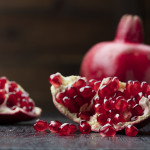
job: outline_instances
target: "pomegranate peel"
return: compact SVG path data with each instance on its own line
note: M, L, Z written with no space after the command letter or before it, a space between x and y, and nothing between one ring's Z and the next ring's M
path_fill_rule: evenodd
M10 81L5 77L1 77L0 80L0 101L2 101L2 103L0 105L0 116L1 124L6 124L15 123L21 121L26 121L31 120L39 116L40 116L42 110L38 107L35 107L34 101L30 98L28 93L19 85L15 82L14 81ZM4 81L5 79L5 83ZM2 95L3 93L3 97ZM3 91L5 92L2 92Z
M71 87L79 83L80 88L82 88L85 86L89 86L89 82L88 81L85 77L75 76L71 76L65 77L63 76L59 73L57 73L61 78L62 83L58 86L55 86L55 84L51 86L51 91L53 99L53 102L57 109L63 114L74 121L78 123L83 120L87 119L88 118L87 123L91 126L91 130L99 133L99 129L103 126L97 119L99 113L93 111L96 104L98 101L93 100L98 97L103 97L103 96L99 94L107 94L99 91L108 89L109 91L106 96L105 98L100 98L103 99L108 99L108 101L112 101L112 105L110 110L105 110L106 112L105 113L107 117L107 123L110 123L116 131L117 131L121 130L125 128L129 125L133 125L137 126L142 124L142 123L147 121L150 117L150 102L148 98L147 99L148 95L142 96L141 99L134 103L139 107L136 108L140 108L143 110L142 115L138 115L138 111L133 115L132 110L133 112L133 108L128 101L129 101L129 98L133 99L137 96L133 96L132 93L129 93L130 90L136 90L136 83L138 82L133 81L132 88L129 90L128 86L130 82L126 83L118 81L118 79L114 78L104 78L101 82L99 87L95 93L94 95L91 91L91 95L88 97L90 98L81 97L81 90L80 89L76 89L77 94L82 98L79 100L86 101L79 107L78 105L79 108L73 112L72 113L68 105L67 107L62 103L56 99L56 95L60 92L64 92L64 97L67 97L66 92L65 92L68 87ZM123 110L115 109L115 107L114 107L116 99L118 100L121 94L124 96L123 102L124 101L128 102L128 107L124 107L124 109ZM85 119L84 118L84 116L80 117L80 112L89 112L84 114L89 114L89 118L85 116ZM75 106L70 108L72 108L76 107L76 103L78 102L73 103L70 101L71 106ZM87 84L85 84L82 82L78 82L80 78L81 79ZM75 98L69 98L74 102ZM119 120L114 121L114 117ZM117 109L118 107L118 101L117 103ZM123 120L121 116L125 117L123 118ZM116 115L116 114L120 114L121 115ZM131 118L135 118L134 120ZM139 84L142 85L143 83ZM136 110L139 111L139 109ZM63 101L63 96L62 99Z

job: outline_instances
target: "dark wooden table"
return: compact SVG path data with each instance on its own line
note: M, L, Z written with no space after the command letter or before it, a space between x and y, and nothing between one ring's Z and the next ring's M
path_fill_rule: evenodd
M68 136L58 136L57 134L53 134L48 131L44 132L36 132L33 128L33 121L30 122L27 122L19 124L13 125L1 125L0 128L0 149L31 149L55 149L53 150L60 149L64 150L79 149L83 149L81 150L88 149L96 150L103 149L150 149L150 136L147 131L146 133L148 134L141 134L136 137L128 137L123 134L118 134L114 137L102 137L97 133L84 134L80 134L80 132L77 132L76 134ZM42 118L48 121L56 119L65 122L69 122L69 120L65 118L59 117L52 117L48 118ZM147 128L141 131L145 131L149 128Z

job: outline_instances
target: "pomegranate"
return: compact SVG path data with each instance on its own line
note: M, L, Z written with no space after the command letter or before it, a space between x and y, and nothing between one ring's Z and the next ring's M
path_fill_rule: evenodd
M128 15L124 15L121 19L117 29L115 40L107 42L102 42L95 45L87 52L83 59L80 72L82 76L86 77L88 80L92 79L101 80L109 76L114 77L114 76L118 77L120 81L122 81L126 82L129 80L137 80L141 82L146 80L149 84L150 82L150 46L148 45L143 44L144 39L143 36L143 29L141 19L137 16Z
M54 104L60 112L66 116L79 124L79 128L82 133L86 132L87 127L87 134L91 130L96 132L100 132L101 135L110 136L114 136L117 131L124 129L132 125L138 126L143 125L149 119L150 115L150 85L145 82L132 81L124 82L120 82L117 77L111 77L105 78L101 81L93 80L88 81L85 77L75 76L71 76L65 77L60 74L61 73L57 73L52 75L57 77L62 82L57 85L53 79L52 81L50 76L51 90L52 95ZM97 89L97 84L94 83L99 83L99 87ZM133 130L129 130L128 133ZM96 88L93 87L96 85ZM89 129L88 124L90 127Z
M38 119L38 121L37 119L35 123L34 124L34 129L39 132L44 131L47 129L47 122L43 120Z
M14 81L10 81L5 77L1 77L0 80L0 124L11 123L13 123L21 121L25 121L33 119L37 117L41 114L41 109L37 107L35 107L34 101L30 98L28 93L19 85L15 82Z

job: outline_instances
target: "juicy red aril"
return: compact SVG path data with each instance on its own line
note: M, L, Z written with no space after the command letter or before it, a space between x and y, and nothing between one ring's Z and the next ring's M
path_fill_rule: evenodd
M143 110L141 106L137 104L134 106L133 106L132 110L132 114L136 116L140 116L143 115Z
M131 87L131 91L133 96L135 96L140 92L142 91L140 82L138 81L133 81L133 85Z
M104 103L103 106L104 104L104 109L107 111L113 109L114 108L114 104L112 100L104 99Z
M109 83L112 91L114 92L118 91L119 87L119 79L117 77L113 77L115 78L112 78L111 82Z
M4 103L5 97L5 90L2 90L1 88L0 93L0 105Z
M140 93L137 94L136 98L136 102L139 103L139 102L144 95L141 91Z
M77 131L77 127L73 124L69 124L70 130L71 128L70 134L72 134Z
M47 128L47 122L43 120L37 120L34 124L34 129L37 131L45 131Z
M90 113L88 112L79 112L81 113L77 114L77 117L80 117L81 120L84 120L89 121L90 119Z
M107 122L107 116L104 114L98 114L97 119L97 120L100 124L101 125L105 125Z
M82 98L80 96L76 95L77 96L73 96L75 97L73 98L75 103L76 103L78 107L80 107L86 103L86 101Z
M71 133L71 129L69 123L66 123L62 124L59 128L59 135L63 136L67 136L68 135Z
M150 85L146 82L145 81L141 83L141 90L142 92L147 94L148 91L149 93L150 89Z
M28 102L28 106L27 111L32 111L34 107L35 104L34 103L32 99L29 99Z
M103 87L102 85L98 91L98 93L99 97L103 98L107 96L109 97L111 95L111 91L107 85L103 85Z
M80 95L85 98L87 98L91 96L92 94L92 90L90 86L85 86L81 88L80 88L79 92L80 90Z
M116 124L120 122L125 122L125 121L124 117L120 114L116 114L113 119L115 125Z
M70 103L72 103L72 101L69 97L65 96L62 101L63 105L68 108L69 108Z
M53 86L58 87L62 84L62 79L60 75L58 74L52 74L51 76L50 74L49 81Z
M132 108L135 104L136 106L136 103L135 98L131 98L133 99L129 99L127 100L128 106L129 104Z
M91 129L91 126L86 122L88 121L82 120L81 120L79 125L79 129L81 133L86 134L90 133Z
M88 84L94 91L94 83L98 80L92 79L90 81L89 79L89 84Z
M96 104L103 104L104 100L105 99L98 97L100 96L95 96L93 100L93 103Z
M73 87L74 87L78 90L83 87L86 86L86 82L82 79L78 79L73 85Z
M17 100L15 96L15 94L10 94L7 100L7 104L6 105L10 108L17 105Z
M125 128L125 132L127 136L131 136L134 137L138 134L138 130L135 126L131 125L129 125Z
M7 78L5 77L1 77L0 80L0 89L3 89L4 88L7 81Z
M94 83L94 90L97 91L98 91L99 87L100 87L101 81L98 81Z
M57 121L50 121L50 123L48 123L48 129L53 133L58 133L59 132L59 128L62 124L62 123L56 120Z
M56 101L61 104L62 104L62 102L63 98L67 95L63 92L60 92L56 94Z
M129 80L126 84L126 87L124 91L124 95L126 98L130 98L130 97L132 93L131 92L131 88L133 84L133 81Z
M14 92L17 87L18 87L17 83L13 82L10 82L8 86L9 93L10 92Z
M115 105L116 110L124 111L128 106L128 104L126 100L121 96L120 96L116 98Z
M97 114L104 113L105 111L104 107L102 106L104 105L99 104L95 104L94 107L94 109Z
M20 107L26 109L28 106L28 101L26 99L22 99L20 102Z
M71 86L72 87L68 87L66 90L66 94L67 96L72 98L76 95L77 95L76 89L75 88Z
M102 126L99 131L99 133L103 136L110 136L111 137L115 135L116 134L116 130L114 129L112 125L108 124L107 124L103 126Z

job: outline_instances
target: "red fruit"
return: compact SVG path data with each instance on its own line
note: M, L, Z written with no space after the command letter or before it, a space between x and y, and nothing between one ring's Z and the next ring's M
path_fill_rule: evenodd
M109 124L105 124L107 125L102 126L99 131L100 135L105 136L109 136L113 137L116 133L116 131L113 127L113 126Z
M66 136L70 134L71 132L70 124L69 123L66 123L62 124L59 128L59 135L64 136Z
M138 134L138 130L135 126L129 125L125 128L125 132L127 136L131 136L134 137Z
M87 134L91 132L91 127L85 120L81 120L83 121L80 121L79 128L80 132L84 133L82 134Z
M47 128L47 122L43 120L38 119L34 124L34 129L39 132L41 131L45 131Z
M19 85L16 82L7 80L7 78L5 77L1 77L0 80L0 121L1 119L0 124L6 124L15 123L21 121L25 121L33 119L37 117L41 114L41 109L37 107L35 107L34 101L30 98L28 93Z
M61 122L57 121L50 121L50 123L48 123L48 129L53 133L58 133L59 131L59 127L63 124Z
M101 80L106 77L110 76L112 77L116 76L118 77L120 81L126 81L130 79L135 80L142 81L146 80L149 84L150 82L149 69L150 65L150 61L149 57L150 53L150 46L148 45L143 44L144 39L143 36L143 29L141 19L137 16L128 15L124 15L121 19L117 30L115 39L112 41L106 42L102 42L95 45L87 52L83 59L81 66L81 76L85 76L88 80L92 79ZM141 65L141 61L143 65Z
M69 124L70 130L71 128L70 134L72 134L76 132L77 131L77 127L73 124Z
M101 127L108 123L111 124L111 131L114 127L115 130L110 136L114 135L115 132L124 129L128 124L135 125L133 124L141 125L148 120L150 116L149 111L150 113L149 99L149 95L142 92L142 97L138 92L146 88L142 88L141 83L136 81L128 81L127 83L121 82L115 77L102 79L100 87L95 93L91 95L90 93L93 88L93 84L100 81L91 80L89 81L85 78L78 76L74 76L64 77L60 75L62 79L62 83L60 87L56 87L52 85L51 90L54 104L59 111L66 116L76 122L80 123L79 127L84 134L84 130L82 131L82 127L89 129L88 126L93 131L98 132ZM72 97L72 95L67 94L69 87L74 87L76 90L76 95ZM82 126L82 120L84 120L83 123L84 126ZM62 97L59 95L63 92ZM90 97L86 97L87 94ZM71 93L73 92L68 92Z
M62 79L59 73L55 74L50 75L49 80L49 82L55 86L55 87L59 87L62 83Z

